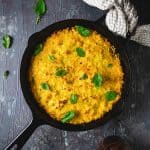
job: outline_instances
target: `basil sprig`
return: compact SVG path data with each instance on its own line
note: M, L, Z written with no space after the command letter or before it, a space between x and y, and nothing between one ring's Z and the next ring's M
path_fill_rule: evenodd
M40 21L42 16L45 14L46 10L46 4L44 0L38 0L35 6L34 10L36 14L37 18L36 19L36 23L37 25Z

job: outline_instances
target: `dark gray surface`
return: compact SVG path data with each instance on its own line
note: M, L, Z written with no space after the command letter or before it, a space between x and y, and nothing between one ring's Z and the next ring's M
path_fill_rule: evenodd
M54 22L71 18L80 18L92 20L95 20L102 16L103 12L97 9L89 7L80 0L46 0L48 10L39 25L35 25L35 15L33 9L36 0L0 0L0 40L4 34L7 33L14 37L14 41L11 49L5 50L0 45L0 149L3 149L9 143L28 125L32 118L31 113L22 95L19 78L19 69L21 58L28 41L29 36L35 32L40 30ZM127 52L131 62L132 76L132 80L130 94L126 101L125 106L121 115L105 124L105 125L93 130L82 132L65 132L49 126L42 126L37 129L26 144L23 149L26 150L30 149L39 150L94 150L98 148L99 141L104 137L110 135L118 135L128 139L136 150L150 150L150 76L150 47L143 46L131 41L128 44ZM7 81L3 79L3 73L7 68L11 73Z

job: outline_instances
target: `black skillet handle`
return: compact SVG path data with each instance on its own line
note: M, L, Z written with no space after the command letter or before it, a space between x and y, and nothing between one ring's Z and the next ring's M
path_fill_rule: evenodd
M33 119L29 125L14 139L5 149L6 150L20 150L27 141L34 131L39 125L41 125L40 121L35 118L33 118Z

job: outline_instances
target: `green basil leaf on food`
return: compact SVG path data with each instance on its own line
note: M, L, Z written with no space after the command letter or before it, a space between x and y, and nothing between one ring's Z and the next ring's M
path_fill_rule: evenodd
M91 33L90 29L86 28L87 27L79 26L77 24L76 29L81 36L88 37Z
M105 97L107 101L110 101L115 100L116 96L117 98L117 93L114 91L109 91L105 93Z
M58 69L55 74L57 76L62 77L66 75L67 73L68 72L64 69Z
M75 112L73 111L70 111L66 112L64 116L61 120L62 123L66 123L72 120L75 116Z
M35 48L34 52L34 56L38 55L42 50L43 48L43 44L39 43L41 44L38 44Z
M71 94L70 99L71 104L76 104L78 99L78 95L76 94Z
M44 90L50 90L50 86L46 83L41 83L41 88Z
M10 47L12 43L12 37L6 34L6 35L3 36L2 40L2 44L4 48L10 48Z
M35 6L34 10L36 14L37 18L36 19L36 23L37 25L40 21L41 17L45 14L46 10L46 4L44 0L38 0Z
M86 80L88 77L88 75L84 73L82 77L79 79L83 80Z
M107 65L108 68L110 68L114 65L110 63L110 64Z
M6 70L4 73L4 78L7 79L10 73L9 70Z
M96 73L92 79L92 81L95 87L98 88L102 85L103 78L102 77L100 73Z
M56 56L50 55L49 56L49 60L51 61L55 61L56 58L54 57Z
M85 52L82 48L76 48L77 55L81 57L85 57L86 53Z

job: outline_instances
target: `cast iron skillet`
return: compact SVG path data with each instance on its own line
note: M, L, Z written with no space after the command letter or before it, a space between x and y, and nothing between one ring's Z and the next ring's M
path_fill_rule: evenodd
M129 89L130 75L130 68L127 55L126 55L124 47L124 43L118 41L118 37L115 36L105 28L102 24L103 19L102 18L96 21L91 21L79 19L73 19L61 21L53 24L47 27L41 31L34 34L29 38L28 44L23 56L22 59L20 70L20 79L22 91L26 101L28 104L32 112L33 118L28 127L23 130L19 136L10 144L5 148L8 149L14 147L17 149L21 149L21 148L25 143L31 135L36 128L40 125L47 124L59 129L71 131L80 131L92 129L101 125L102 125L117 114L119 114L122 108L124 100L126 100L127 96L127 89ZM99 33L105 37L115 46L116 50L120 55L120 57L123 68L124 74L125 72L124 81L125 81L122 93L122 97L120 101L115 105L111 111L105 114L103 118L91 122L86 124L74 125L68 124L64 124L60 122L55 120L48 115L37 103L32 94L30 89L30 85L28 79L28 71L30 64L31 57L33 56L34 49L37 44L45 41L46 38L54 32L64 28L69 27L75 26L76 25L81 25L97 31Z

